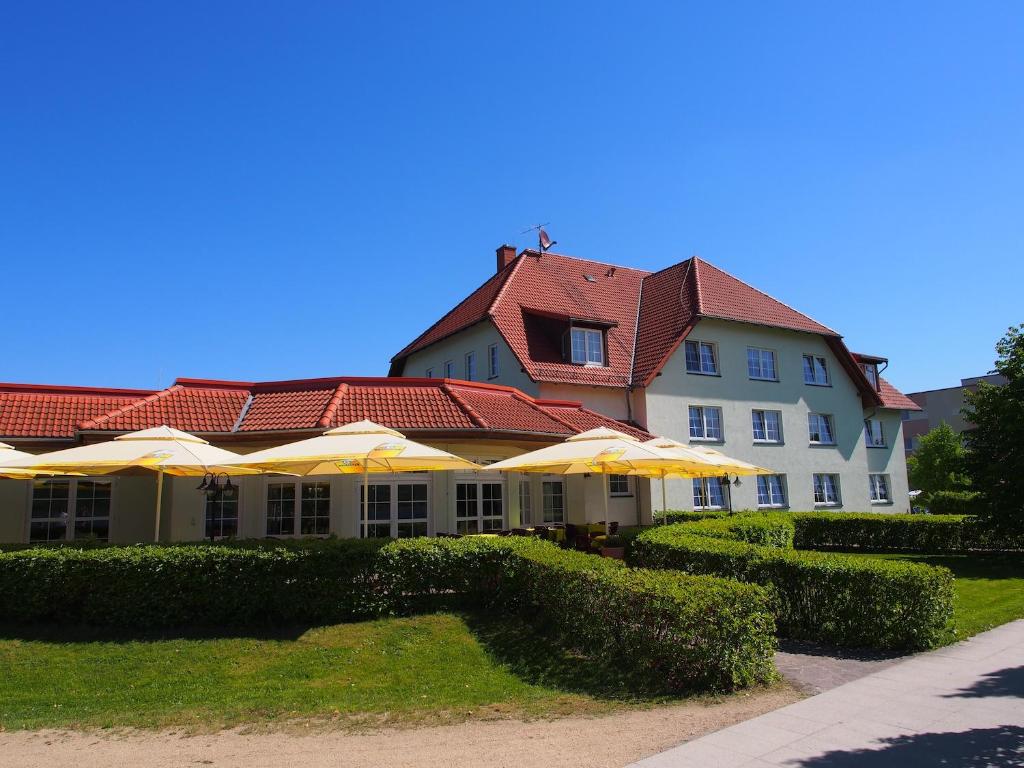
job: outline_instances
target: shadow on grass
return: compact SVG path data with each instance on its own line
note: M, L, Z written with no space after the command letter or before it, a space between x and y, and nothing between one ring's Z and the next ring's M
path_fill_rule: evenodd
M0 623L0 640L16 640L55 643L77 643L100 642L108 643L153 642L172 640L199 640L244 639L295 641L315 625L268 626L185 627L147 630L138 630L80 625L22 624Z
M526 682L598 699L637 703L654 703L683 697L678 693L672 693L659 681L628 674L625 669L595 660L569 650L549 628L531 624L519 616L475 613L461 615L470 630L492 659Z

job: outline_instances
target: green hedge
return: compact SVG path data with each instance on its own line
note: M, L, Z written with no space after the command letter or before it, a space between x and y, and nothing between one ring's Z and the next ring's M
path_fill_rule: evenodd
M0 621L78 623L141 629L186 625L221 626L225 625L336 622L373 615L380 611L380 600L374 590L376 559L383 542L338 539L312 542L216 545L204 544L193 545L26 549L0 554Z
M950 514L955 515L971 515L976 511L979 504L980 494L975 491L935 491L928 496L927 503L929 512L934 515Z
M652 518L655 525L680 523L685 522L692 522L700 520L730 517L730 513L724 510L693 511L683 510L660 510L652 513Z
M501 539L414 539L397 542L382 551L381 579L391 587L390 602L412 611L449 604L454 595L462 595L474 603L484 602L542 620L556 631L567 645L585 654L605 660L674 689L731 689L773 679L774 626L766 592L757 586L711 577L688 576L674 572L626 568L620 561L560 549L548 543L513 536Z
M795 545L797 549L891 551L926 553L944 553L977 550L1008 550L1021 549L1024 544L1024 536L1014 538L994 532L973 518L957 515L918 515L871 513L814 512L810 513L792 513L795 529Z
M857 559L844 555L802 551L741 541L755 528L786 528L786 515L780 515L735 516L726 522L735 521L734 541L728 538L728 524L718 528L716 537L707 535L708 521L651 528L634 542L630 557L635 565L727 577L768 586L772 589L773 608L779 630L785 636L823 641L842 645L902 649L921 649L935 646L943 641L953 610L953 576L947 569L912 563ZM760 542L770 540L768 534L760 533ZM741 519L748 517L760 519L755 524Z
M416 539L391 542L336 540L313 542L30 549L0 554L0 622L90 624L134 630L186 626L323 623L449 607L485 606L499 610L517 610L546 622L573 648L674 689L732 689L773 678L774 625L767 593L759 587L722 579L626 568L621 562L566 550L535 539L514 537L487 539L471 537L460 539Z

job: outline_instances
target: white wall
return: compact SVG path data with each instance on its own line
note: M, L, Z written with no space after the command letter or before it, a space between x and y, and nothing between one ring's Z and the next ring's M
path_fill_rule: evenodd
M539 389L522 370L521 365L491 320L485 320L409 356L406 361L402 376L408 377L425 377L428 369L433 369L433 378L444 378L444 361L453 360L455 370L453 378L465 379L465 355L470 352L476 352L476 381L496 383L517 388L531 395L537 395ZM488 347L492 344L497 344L499 363L498 377L488 377Z
M910 511L898 411L878 411L884 418L888 445L887 449L867 449L862 424L866 415L856 387L821 336L731 322L701 319L688 338L717 344L719 376L708 376L686 373L684 344L678 349L644 393L648 430L689 443L688 405L720 406L723 418L723 442L708 445L727 454L784 473L790 509L808 510L813 508L812 472L840 474L842 510ZM750 413L755 407L782 411L782 445L754 444ZM747 346L775 349L779 382L756 381L747 377ZM811 446L808 441L808 412L832 414L837 440L837 446ZM824 387L803 384L802 354L813 354L826 357L832 386ZM881 507L870 505L868 483L869 465L872 471L889 474L895 503ZM668 484L669 508L692 509L692 481L672 480ZM756 480L749 478L732 491L734 509L756 507ZM655 506L660 508L660 488L654 488Z

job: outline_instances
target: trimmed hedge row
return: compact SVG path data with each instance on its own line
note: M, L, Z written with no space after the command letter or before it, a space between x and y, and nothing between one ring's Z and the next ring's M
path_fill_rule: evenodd
M469 539L414 539L388 543L354 540L270 544L192 545L41 549L0 553L0 621L81 623L137 630L178 626L326 623L390 614L472 606L519 611L548 623L573 648L675 689L730 689L773 679L774 624L767 592L759 586L710 577L627 568L620 562L562 549L531 538Z
M994 532L973 518L956 515L915 515L871 513L816 512L812 513L792 513L795 529L795 546L799 549L854 549L926 553L945 553L978 550L1010 550L1024 548L1024 536L1012 537Z
M697 689L727 690L773 679L774 624L766 592L758 586L705 576L688 576L673 572L626 568L620 561L560 549L548 543L525 538L511 537L495 540L414 539L397 542L382 551L381 580L390 586L392 603L413 611L448 605L453 593L541 619L571 648L618 665L676 690Z
M953 576L949 570L915 563L860 559L844 555L802 551L739 540L776 541L788 534L795 521L788 514L736 515L716 527L716 536L707 535L708 521L651 528L635 540L631 553L632 564L727 577L771 587L774 614L780 632L785 636L818 640L841 645L901 649L925 649L943 642L953 611ZM727 536L730 522L736 521L732 540ZM764 529L754 537L751 532L759 527Z
M978 508L980 501L980 493L973 491L935 491L928 496L927 504L929 512L935 515L943 515L947 514L969 516Z

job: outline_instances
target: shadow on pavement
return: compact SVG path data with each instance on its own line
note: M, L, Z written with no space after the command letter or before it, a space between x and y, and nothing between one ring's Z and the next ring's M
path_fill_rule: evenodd
M973 698L996 697L1011 697L1024 698L1024 666L1008 668L985 674L982 678L968 687L951 694L946 694L944 698Z
M977 729L960 732L928 733L880 739L880 748L831 751L818 756L793 762L804 768L920 768L928 767L945 768L1004 768L1024 765L1024 727L1006 725L987 729Z

